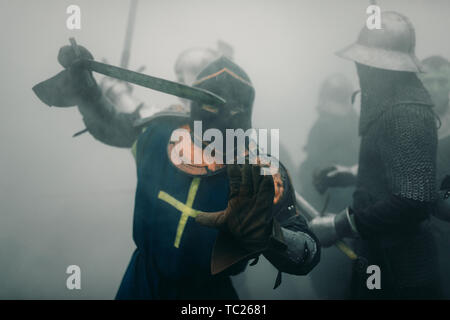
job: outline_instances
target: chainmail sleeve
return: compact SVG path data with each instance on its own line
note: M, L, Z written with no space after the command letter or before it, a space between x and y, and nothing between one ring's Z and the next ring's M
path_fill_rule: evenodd
M378 151L383 169L382 179L388 191L386 197L380 199L371 205L363 209L357 209L354 213L355 221L358 231L364 238L377 237L382 234L394 234L402 230L412 230L432 212L437 197L436 180L437 129L434 116L430 108L417 104L401 104L393 107L384 113L379 120L378 135L374 148Z
M437 195L436 184L437 127L434 115L429 107L417 104L400 104L393 107L382 115L382 123L381 127L382 133L378 142L381 159L384 165L387 186L391 194L408 199L426 202L430 202L435 200Z

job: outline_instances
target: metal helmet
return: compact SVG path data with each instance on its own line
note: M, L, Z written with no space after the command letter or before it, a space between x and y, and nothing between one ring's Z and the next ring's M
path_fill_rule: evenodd
M194 82L198 74L208 65L219 57L219 53L214 50L206 48L191 48L184 51L179 55L175 64L175 71L178 81L185 84L190 85Z
M421 61L426 72L426 73L419 75L425 87L430 94L435 106L435 112L440 116L445 116L448 111L449 113L450 107L449 101L450 99L450 62L446 59L440 56L431 56Z
M336 53L340 57L354 61L367 66L383 69L396 71L419 72L424 72L421 64L415 54L415 33L414 28L408 18L396 12L389 11L381 13L382 24L382 28L370 30L366 26L362 29L356 42L342 50Z
M431 56L426 58L422 60L422 64L426 73L430 73L431 74L435 77L441 77L447 79L450 77L450 61L445 58L441 56L435 55L436 56ZM423 78L427 75L422 75Z
M326 112L332 112L338 108L341 111L346 111L350 110L352 106L351 101L352 93L354 92L354 88L352 84L348 78L342 74L337 73L329 76L324 80L320 88L319 95L318 105L317 107L319 111Z
M251 128L251 121L255 91L250 79L246 72L234 62L222 55L220 58L214 61L201 71L196 80L192 86L209 91L225 99L226 103L221 106L206 105L196 102L192 102L191 107L191 118L194 120L202 120L204 130L211 128L219 129L224 132L228 129L235 129L239 128L245 130Z

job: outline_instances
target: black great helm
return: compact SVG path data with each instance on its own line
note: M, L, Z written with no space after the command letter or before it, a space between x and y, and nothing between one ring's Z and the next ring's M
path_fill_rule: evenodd
M255 93L253 86L249 77L244 70L232 61L225 57L221 57L211 63L204 69L199 74L192 86L207 90L225 99L226 103L220 106L201 104L197 102L192 102L191 107L191 120L201 120L203 125L203 131L211 128L215 128L225 133L225 129L243 129L244 131L251 128L251 121L253 105Z

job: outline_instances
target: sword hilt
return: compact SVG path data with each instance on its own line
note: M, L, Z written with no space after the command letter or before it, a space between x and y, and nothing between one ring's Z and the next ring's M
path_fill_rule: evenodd
M80 49L74 37L69 38L69 39L71 46L74 51L75 55L78 60L82 60L84 58L82 58ZM96 85L93 80L88 70L83 70L82 72L84 73L86 81L88 88L92 88Z

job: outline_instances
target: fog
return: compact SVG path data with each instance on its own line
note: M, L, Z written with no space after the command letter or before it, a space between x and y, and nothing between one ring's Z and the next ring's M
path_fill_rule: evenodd
M0 0L0 36L2 47L0 54L0 122L0 299L113 299L134 249L132 238L132 219L136 178L135 163L129 150L109 147L95 140L88 134L73 139L71 135L85 127L76 108L50 108L41 103L31 90L34 85L62 70L56 60L59 47L68 44L69 37L75 37L78 43L88 48L98 60L105 58L111 64L119 64L123 43L129 2L124 0L36 1L14 0ZM137 16L130 63L131 70L145 65L147 74L174 80L174 63L178 54L186 48L200 46L215 48L219 39L234 47L234 60L247 71L257 91L252 125L259 128L279 128L282 143L286 146L296 170L305 156L303 148L309 130L317 117L315 108L319 87L324 78L332 73L343 72L357 85L354 64L335 56L334 52L354 42L367 16L365 11L369 1L354 0L338 1L212 0L140 1ZM417 54L420 59L435 53L450 58L450 44L448 40L450 3L445 0L423 1L378 1L382 9L399 11L409 17L416 28ZM277 271L264 260L233 280L242 298L279 299L317 299L308 277L284 276L282 286L276 290L272 290ZM153 105L165 106L178 101L175 97L136 87L136 95ZM71 31L66 28L66 8L71 4L80 5L82 14L82 30ZM66 290L66 267L73 264L81 266L82 290Z

